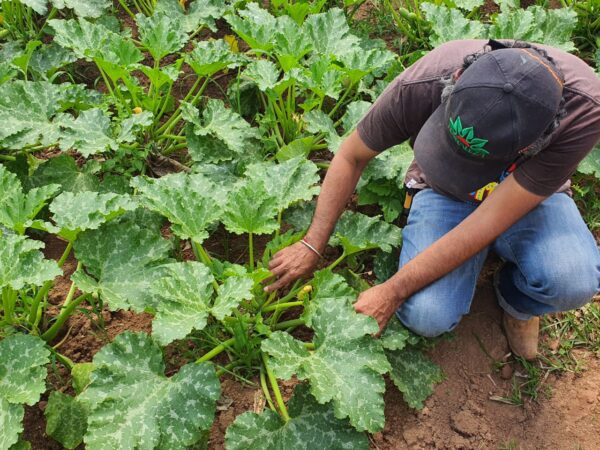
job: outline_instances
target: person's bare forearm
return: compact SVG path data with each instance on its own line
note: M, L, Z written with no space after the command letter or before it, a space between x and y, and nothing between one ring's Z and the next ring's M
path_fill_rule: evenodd
M528 192L518 184L512 176L504 181L477 209L462 222L406 264L390 279L363 292L354 305L356 311L374 317L382 330L392 315L411 295L452 271L487 246L502 233L542 201L543 197Z
M492 243L497 237L543 200L543 197L528 193L511 177L504 183L481 205L461 223L409 262L390 280L400 299L407 297L445 275L461 265L469 259Z
M345 140L340 149L332 161L322 185L315 212L311 225L306 235L306 240L321 251L325 248L336 223L355 189L361 174L368 161L356 159L353 155L352 146L364 146L356 133Z

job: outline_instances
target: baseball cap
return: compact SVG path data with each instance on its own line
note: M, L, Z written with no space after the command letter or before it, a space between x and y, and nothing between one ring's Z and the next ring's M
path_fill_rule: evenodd
M504 171L539 138L554 120L559 109L562 96L563 82L562 77L540 53L531 48L504 48L482 54L459 77L450 96L434 112L420 130L414 144L415 159L423 172L429 185L453 196L461 198L493 181L497 181Z

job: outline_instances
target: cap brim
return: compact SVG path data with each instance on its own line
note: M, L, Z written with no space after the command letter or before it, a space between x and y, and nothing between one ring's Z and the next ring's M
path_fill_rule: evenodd
M414 152L417 163L425 176L425 180L431 187L459 198L465 198L471 193L485 186L490 182L497 181L511 161L486 160L455 149L456 145L448 130L448 126L443 103L434 112L420 130L414 144Z

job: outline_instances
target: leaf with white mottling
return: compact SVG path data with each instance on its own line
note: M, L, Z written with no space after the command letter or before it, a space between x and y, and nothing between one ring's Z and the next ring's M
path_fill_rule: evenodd
M153 114L148 111L144 111L138 114L133 114L128 118L122 121L121 126L121 130L118 137L118 142L134 142L136 139L136 134L142 130L152 125Z
M433 393L433 389L436 384L444 380L444 376L441 368L428 359L420 350L410 346L400 350L385 352L391 366L390 377L394 383L402 393L404 399L410 407L417 409L423 408L423 402Z
M343 65L342 71L347 74L351 82L357 83L364 77L376 70L385 70L396 58L395 54L387 50L375 49L365 50L357 47L345 53L340 57L340 61Z
M242 74L242 76L254 82L262 92L275 88L279 80L280 72L276 65L272 62L268 60L261 60L263 59L251 62Z
M0 450L6 450L11 449L12 445L17 443L19 439L19 435L23 430L24 407L20 404L12 404L0 396L0 430L3 430L0 434Z
M64 98L65 92L60 85L56 85L45 82L27 82L18 80L0 85L0 129L0 147L19 149L27 145L39 144L46 145L56 144L61 133L59 125L53 122L53 118L60 109L60 100Z
M57 391L53 391L49 397L47 405L44 414L46 418L46 434L50 436L57 441L67 449L74 449L83 442L83 437L87 428L87 412L84 406L75 398Z
M99 60L111 63L122 68L134 68L143 59L143 55L132 40L111 31L100 23L91 22L81 18L68 20L56 19L49 20L48 23L55 31L54 41L60 45L71 50L80 58Z
M266 234L274 232L279 226L276 218L278 210L277 207L277 199L272 194L268 193L263 183L251 182L245 179L245 182L239 185L235 190L231 192L226 206L222 220L227 230L236 234L250 233L257 234Z
M18 290L28 285L41 286L44 282L49 281L62 274L62 272L55 261L44 259L44 255L38 250L45 247L42 242L29 239L23 236L6 233L0 237L0 287L9 286L13 289Z
M110 118L103 113L100 109L83 110L75 120L69 115L61 115L57 122L61 127L61 131L60 146L62 150L67 151L73 149L77 150L85 157L110 150L118 150L118 144L112 135L111 124Z
M382 375L390 369L380 343L372 338L371 334L379 331L375 319L355 312L350 301L335 299L322 299L310 314L310 322L315 334L314 341L315 349L312 353L306 350L303 343L284 332L275 332L262 343L262 350L270 355L272 368L276 376L283 379L289 379L295 373L300 380L310 380L311 392L320 403L333 402L336 418L349 417L351 423L357 430L374 432L382 429L384 424L383 399L385 385Z
M75 15L81 17L100 18L113 3L109 0L51 0L54 5L57 9L69 8L74 10Z
M27 194L23 192L21 184L16 175L10 172L2 165L0 165L0 223L22 235L26 229L34 224L34 220L37 215L53 196L58 192L60 187L54 184L31 189Z
M41 395L46 389L45 381L47 374L46 366L49 362L50 351L46 347L44 341L38 337L30 335L16 334L7 337L0 342L0 426L0 449L7 449L18 441L18 433L22 431L23 403L32 405L39 401Z
M215 186L208 178L200 174L179 174L170 174L157 179L138 177L132 180L132 186L137 189L142 204L151 210L160 213L170 221L173 232L182 239L191 239L199 245L209 236L207 228L220 219L221 212L215 192Z
M320 405L310 394L306 385L298 385L295 389L293 397L289 400L288 411L291 419L286 423L275 411L267 410L259 414L248 412L241 415L228 427L225 439L226 449L231 450L245 450L249 449L258 450L300 450L331 449L365 450L369 449L369 442L366 435L355 430L350 426L347 420L341 420L336 418L330 405Z
M344 12L338 8L333 8L324 13L310 15L306 20L304 26L305 32L309 34L315 51L330 57L339 57L349 52L358 46L359 40L357 37L351 34Z
M212 424L216 408L216 402L220 395L220 385L213 366L209 363L183 365L178 373L168 379L164 374L165 366L160 347L148 336L142 333L125 332L96 354L93 361L95 366L91 384L78 398L89 408L88 431L84 439L87 449L118 450L151 449L155 448L182 449L197 442Z
M291 205L301 200L309 201L319 193L318 183L320 179L317 166L312 162L303 157L297 157L278 164L271 162L265 162L252 164L247 167L246 171L246 175L252 182L259 183L264 182L265 189L269 192L275 194L277 201L277 208L282 211Z
M422 338L414 334L404 326L402 324L396 317L392 317L389 321L380 338L383 347L387 350L402 350L408 345L414 346L420 342Z
M159 230L150 230L128 222L105 224L96 230L89 230L80 234L74 245L75 253L89 275L80 270L73 274L72 279L82 291L100 293L112 311L130 308L141 313L148 307L155 307L156 297L150 290L151 284L164 272L164 263L168 262L168 255L172 245L162 238Z
M427 20L431 23L432 31L429 40L432 46L436 47L445 42L458 39L472 39L484 37L486 31L484 26L481 22L467 19L463 15L458 9L449 8L445 6L431 3L422 3L421 6Z
M53 184L57 184L61 186L63 192L70 192L97 191L100 187L100 183L98 179L95 175L97 168L95 164L87 164L80 168L72 157L66 154L62 154L44 162L38 166L31 178L32 184L37 187Z
M110 193L102 194L87 191L74 194L69 192L65 192L56 197L50 206L50 210L53 214L53 219L55 223L60 229L59 234L70 241L74 241L79 233L86 230L96 229L101 225L123 214L127 211L132 211L137 208L137 204L131 200L129 196Z
M43 15L47 14L47 1L45 0L20 0L24 5L29 7L38 14Z
M458 8L460 8L470 12L470 11L481 6L485 3L484 0L454 0L454 2Z
M213 291L212 285L214 278L207 267L199 262L189 261L190 262L168 264L165 268L163 276L151 285L152 290L160 300L157 304L157 313L153 323L153 335L162 345L166 345L175 340L183 338L189 334L193 329L202 330L206 325L210 308L210 301Z
M186 131L190 155L194 161L210 163L231 160L249 154L253 151L260 136L258 130L254 128L240 116L231 110L226 108L221 100L210 99L201 114L195 107L188 103L182 103L182 117L189 122Z
M244 10L237 11L237 14L228 14L225 18L230 25L233 31L245 41L252 49L266 51L270 51L273 46L273 36L277 29L277 19L266 10L262 8L256 3L249 3Z
M205 77L210 77L222 70L236 67L244 61L241 56L232 52L230 46L223 40L219 40L209 41L199 41L195 46L193 50L186 55L186 61L198 76Z
M141 42L148 50L156 62L160 60L169 54L174 53L181 49L190 37L181 28L179 23L166 14L156 13L150 17L138 13L135 17L139 32Z
M214 303L211 309L211 315L212 315L219 320L222 320L229 315L239 305L242 300L251 300L253 296L252 293L254 282L249 274L242 276L233 276L226 279L224 283L220 286Z
M595 175L597 179L600 179L600 144L597 144L595 148L583 159L579 165L577 170L582 173ZM600 55L600 49L598 54Z
M341 217L336 226L333 237L329 240L332 245L342 245L347 254L370 249L379 248L386 252L391 252L393 247L398 247L402 241L402 234L401 229L394 225L387 223L376 217L370 217L360 213L346 211Z
M187 34L195 31L200 27L205 26L209 27L212 31L217 31L215 21L222 17L228 6L224 0L200 0L186 1L184 9L180 0L160 0L156 3L155 10L155 14L164 14L172 18Z

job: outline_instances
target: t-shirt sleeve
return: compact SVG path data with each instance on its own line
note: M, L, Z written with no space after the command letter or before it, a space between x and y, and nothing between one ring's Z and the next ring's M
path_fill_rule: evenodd
M380 152L405 141L410 137L410 133L406 128L402 113L402 82L401 78L396 78L384 91L357 125L357 130L360 137L369 148L375 151Z
M541 196L551 195L564 185L576 170L578 165L591 151L600 140L600 106L589 101L586 109L578 108L574 119L562 126L563 130L551 144L537 155L524 163L515 170L514 175L517 182L528 191Z

